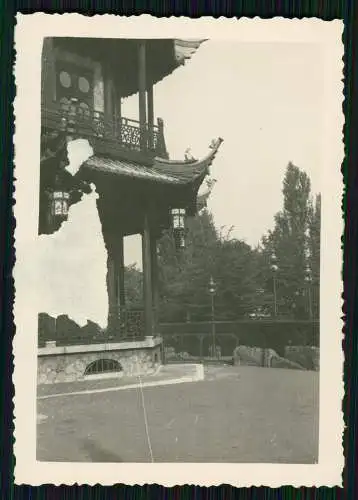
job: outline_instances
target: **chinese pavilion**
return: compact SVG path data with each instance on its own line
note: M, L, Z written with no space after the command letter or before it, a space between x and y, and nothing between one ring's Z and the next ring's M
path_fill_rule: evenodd
M206 156L200 160L189 158L179 162L169 159L164 136L164 128L162 119L154 120L153 86L188 60L200 46L204 40L150 39L114 39L58 38L44 39L42 60L41 155L39 234L49 234L59 229L62 221L66 219L68 207L80 200L83 193L87 192L90 183L95 185L98 196L97 207L108 257L107 284L109 305L108 332L117 340L131 340L158 335L156 313L158 306L157 275L157 241L163 230L173 227L179 249L184 243L184 217L196 214L198 191L223 139L213 140ZM123 237L134 234L142 234L143 290L143 311L125 310ZM94 154L84 162L76 174L72 175L66 170L68 142L80 138L88 140ZM138 93L139 120L135 121L122 116L121 99Z

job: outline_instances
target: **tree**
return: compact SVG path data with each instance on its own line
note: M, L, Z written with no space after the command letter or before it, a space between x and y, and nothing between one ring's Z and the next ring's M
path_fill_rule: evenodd
M175 248L171 233L167 232L160 242L160 262L159 260L162 305L161 310L166 312L168 319L182 320L189 315L192 320L206 320L210 318L210 297L208 287L210 276L214 278L216 284L215 305L217 319L233 319L241 317L254 310L257 287L257 268L255 262L256 255L249 245L231 237L231 230L216 230L212 215L208 210L203 210L196 217L188 219L187 226L186 248L178 252Z
M126 294L125 301L126 299L126 306L131 308L140 307L142 303L143 299L143 291L142 287L143 277L141 271L137 270L136 264L134 264L125 267L124 272L124 283Z
M165 231L158 244L159 296L161 321L209 320L211 311L208 285L210 277L216 282L215 305L216 320L233 320L253 315L255 317L274 316L274 289L276 293L278 316L290 316L299 319L307 318L309 311L307 294L318 288L319 281L320 227L320 195L313 202L310 192L310 180L306 173L289 162L283 182L283 209L274 216L274 228L265 235L257 248L252 248L244 242L232 237L232 229L216 228L212 214L206 209L202 210L194 217L187 218L186 245L184 249L177 250L172 230ZM142 300L142 275L135 267L126 270L127 303L134 304ZM318 293L316 299L310 295L314 313L318 318ZM305 280L307 264L312 269L312 285ZM272 254L276 255L277 272L273 275Z
M320 243L321 221L321 196L319 193L315 198L315 202L311 204L309 223L308 243L309 253L309 265L312 275L312 300L313 314L315 318L319 318L319 294L320 272Z
M283 183L283 209L275 215L275 223L274 228L262 241L263 252L266 270L264 274L266 279L266 287L272 287L273 276L270 267L270 258L274 252L277 258L276 284L278 309L279 314L291 315L297 318L307 317L308 309L306 290L306 270L308 262L309 244L308 234L313 222L310 179L306 173L290 162L287 167Z
M208 278L213 271L213 261L215 257L217 241L217 234L212 216L208 211L204 210L198 216L187 219L186 248L178 251L175 246L175 242L171 230L166 231L159 243L159 276L160 296L162 304L161 310L165 312L165 316L171 319L183 320L190 309L189 305L193 306L202 304L204 293Z

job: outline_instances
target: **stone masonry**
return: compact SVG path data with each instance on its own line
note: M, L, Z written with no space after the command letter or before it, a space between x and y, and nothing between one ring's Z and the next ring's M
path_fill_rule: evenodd
M64 347L47 347L39 350L38 358L37 379L37 384L46 384L77 381L86 379L85 372L87 367L94 361L102 359L119 361L122 371L110 373L110 376L117 377L124 376L147 375L154 373L161 363L161 343L157 339L134 343L108 344Z

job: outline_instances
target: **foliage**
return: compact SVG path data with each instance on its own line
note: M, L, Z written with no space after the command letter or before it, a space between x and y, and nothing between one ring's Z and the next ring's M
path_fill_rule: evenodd
M142 283L143 279L141 271L138 270L135 264L125 267L124 276L124 283L126 295L126 305L133 308L137 307L142 304Z
M252 248L245 242L232 237L232 228L216 228L212 214L206 209L200 211L196 216L187 219L186 247L178 250L171 230L165 231L158 245L159 295L160 321L206 321L212 318L212 298L214 302L215 319L227 321L250 317L257 319L272 318L275 313L275 297L277 316L307 320L309 316L319 317L319 300L320 224L321 196L312 199L309 176L289 162L283 182L283 209L274 216L274 228L263 236L261 243L257 248ZM127 304L134 305L142 300L142 274L135 266L130 266L125 273ZM209 277L214 279L216 286L214 297L209 294ZM307 265L311 270L311 282L307 282ZM275 253L277 268L274 272L272 258Z
M313 311L314 317L319 318L319 299L318 295L320 279L320 243L321 221L321 196L319 193L315 198L315 203L311 205L309 220L309 233L308 238L309 256L309 264L312 271Z
M216 283L215 302L215 319L229 319L244 315L254 308L255 283L256 273L254 251L244 242L231 238L231 231L226 231L223 227L219 233L215 227L212 215L206 209L193 218L188 220L187 225L186 248L179 252L175 248L173 237L169 230L160 242L159 262L160 274L160 294L163 306L161 310L167 312L164 319L181 320L185 319L202 320L211 318L211 297L209 291L209 282L211 275Z
M313 204L310 189L310 180L307 174L289 162L283 183L283 209L275 215L275 227L262 240L262 251L264 267L265 289L273 288L275 279L277 295L277 306L278 314L291 316L302 319L314 313L312 306L317 311L318 300L315 300L315 305L312 304L312 291L318 289L319 283L320 224L320 196L317 197L315 207ZM273 253L276 257L277 271L273 271L272 260ZM314 275L315 279L311 283L307 280Z

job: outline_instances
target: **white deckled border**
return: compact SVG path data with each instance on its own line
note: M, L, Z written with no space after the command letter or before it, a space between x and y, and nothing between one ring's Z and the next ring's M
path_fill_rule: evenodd
M18 90L15 102L16 127L15 150L16 204L14 208L17 224L15 234L17 259L14 272L16 292L14 314L17 331L14 341L15 369L13 379L15 387L15 484L98 484L109 485L121 482L129 485L155 483L170 486L183 484L210 485L229 484L242 487L261 486L277 487L288 484L295 486L341 486L343 463L342 434L344 426L341 405L344 392L343 373L341 302L342 285L341 278L342 256L340 245L343 224L341 214L342 179L340 168L344 153L342 138L343 116L342 108L343 94L342 71L343 46L342 41L343 23L339 20L324 22L318 19L288 20L277 18L269 20L253 19L214 19L206 17L194 20L183 18L154 18L147 15L125 18L109 15L89 17L74 14L52 15L38 13L30 15L18 15L15 36L17 54L15 71ZM146 464L49 463L36 461L36 369L37 347L37 311L32 310L26 274L31 257L28 252L37 233L39 177L40 93L40 55L43 36L69 36L116 37L120 36L134 38L207 38L247 43L266 42L316 43L321 46L324 60L325 85L322 91L325 104L322 143L325 169L322 173L321 331L320 422L319 463L314 465L270 464Z

